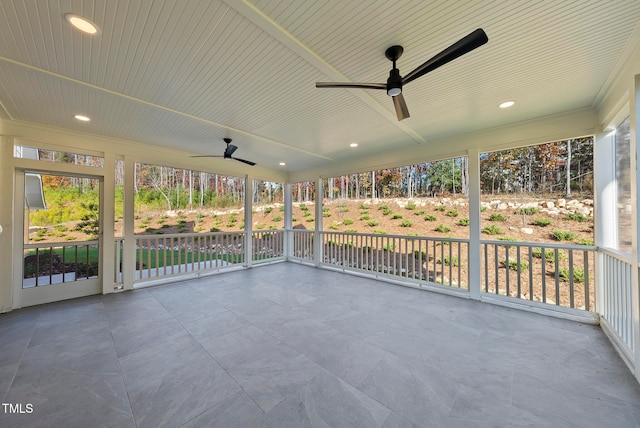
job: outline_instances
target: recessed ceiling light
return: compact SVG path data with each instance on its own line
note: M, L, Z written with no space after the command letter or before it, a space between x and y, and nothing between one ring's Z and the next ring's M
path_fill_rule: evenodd
M90 118L86 116L77 114L73 117L77 119L77 120L86 122L90 121Z
M91 35L95 35L99 33L99 29L98 26L87 19L77 15L70 13L65 15L66 21L71 25L77 29L83 32Z
M284 162L280 162L279 164L280 166L284 166L287 164Z
M352 143L351 142L350 147L358 147L358 143Z
M505 109L503 108L508 108L514 105L515 103L514 101L510 100L511 101L506 101L500 104L499 103L499 107Z

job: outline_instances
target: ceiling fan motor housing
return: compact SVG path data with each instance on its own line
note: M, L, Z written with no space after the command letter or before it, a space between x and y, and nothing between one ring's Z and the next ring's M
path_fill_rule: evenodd
M402 91L402 79L399 71L397 68L393 68L390 72L389 78L387 80L387 94L390 96L395 96L399 95Z

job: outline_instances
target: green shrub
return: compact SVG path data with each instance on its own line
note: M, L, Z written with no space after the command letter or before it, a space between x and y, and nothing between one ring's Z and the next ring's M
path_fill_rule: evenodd
M425 221L435 221L437 220L435 216L431 215L426 215L424 218Z
M447 255L445 255L443 259L438 259L438 262L445 265L446 266L450 266L457 267L459 264L458 257L456 256L452 256L451 258Z
M575 234L574 232L560 229L556 229L551 234L552 238L558 241L570 241L574 239L575 238Z
M509 236L501 236L503 237L498 237L498 240L503 241L517 242L518 240L519 239Z
M370 220L371 218L371 216L366 214L365 215L361 215L359 218L359 220L364 220L362 221Z
M427 259L426 258L427 256L425 251L414 250L414 256L417 258L421 257L421 258L423 261Z
M414 210L416 208L416 204L414 203L408 203L405 207L405 209L410 210Z
M211 232L218 232L221 230L215 227L212 227L208 230Z
M412 222L409 220L404 220L400 223L400 227L412 227Z
M458 225L463 226L467 226L471 223L470 222L469 218L461 218L457 223Z
M344 218L346 219L343 219L342 223L345 225L350 225L354 223L354 220L348 218Z
M56 230L59 232L67 232L69 230L67 226L63 225L55 225L54 228Z
M339 212L342 213L350 212L348 211L350 210L346 207L341 207L340 209L339 207Z
M388 205L386 204L384 204L380 206L379 205L378 210L382 210L383 211L388 210L390 209Z
M332 230L338 230L340 223L336 222L332 222L328 227Z
M36 236L39 237L44 237L47 233L47 228L41 228L36 231Z
M308 211L308 207L304 204L300 204L299 207L300 210L304 211Z
M313 222L316 220L312 217L307 217L305 221L308 222Z
M594 243L593 239L586 238L582 238L578 241L579 245L592 246L594 245Z
M275 216L272 218L272 222L278 222L282 221L282 217L280 216Z
M531 215L536 214L539 212L539 208L535 207L521 207L518 212L522 215Z
M366 223L367 225L368 226L373 227L378 225L379 223L375 220L370 220Z
M331 213L328 211L323 211L322 216L325 217L331 217Z
M359 207L360 210L368 210L369 208L369 206L367 205L361 204Z
M146 229L145 227L145 232L149 233L153 231L154 229L151 227L147 227Z
M383 234L381 235L387 234L387 232L383 230L375 229L373 231L374 234Z
M273 225L271 225L267 227L269 228L267 229L272 230L277 230L277 226Z
M393 213L391 217L391 219L401 219L404 217L401 214L397 213Z
M419 210L414 212L414 215L419 215L417 216L423 215L427 212L424 210Z
M361 215L365 215L369 213L369 210L367 209L360 209L359 211Z
M555 250L551 249L545 249L544 253L545 261L552 263L555 261ZM532 257L540 259L542 258L542 248L534 248L531 253ZM566 255L562 252L558 251L558 261L562 260L566 258Z
M194 228L194 232L200 232L204 230L204 228L200 226L198 226Z
M537 225L538 226L545 227L551 224L552 222L550 219L546 218L538 218L533 220L533 224Z
M585 278L584 269L577 267L573 267L573 281L576 283L583 283ZM565 267L558 269L558 273L561 280L566 281L570 281L570 269Z
M483 233L490 235L496 235L501 234L503 233L501 229L501 228L496 225L491 225L484 227L482 230Z
M278 209L280 212L284 212L285 210L285 209L284 205L280 205L278 208Z
M304 211L303 217L310 217L312 214L308 211Z
M297 222L298 220L298 218L294 216L292 216L292 222Z
M392 243L386 243L388 244L384 244L382 248L387 251L394 251L395 245ZM383 233L384 234L387 232Z
M434 230L438 232L445 233L447 233L451 231L451 228L443 224L439 224Z
M434 207L434 210L437 211L444 212L446 209L444 205L438 205Z
M269 214L273 211L273 207L266 207L263 209L263 213L265 214Z
M346 231L344 232L351 233L357 233L357 229L353 229L349 228L344 230Z
M506 221L506 219L503 214L497 213L492 213L489 217L489 221Z
M582 213L569 213L565 215L565 219L567 220L571 220L579 222L584 222L588 220L587 216L586 216Z
M446 215L450 217L457 217L459 214L457 210L450 210L446 212Z
M386 216L387 215L391 214L392 212L392 210L387 207L382 209L382 214Z
M256 223L255 226L256 229L263 229L267 226L263 223Z
M480 212L484 212L487 211L487 207L485 206L481 206L480 211Z
M504 259L501 263L503 267L508 267L509 271L510 270L518 271L518 261L516 260L509 260L507 265L506 259L505 261ZM521 271L527 270L529 267L528 262L521 260L519 264L520 270Z

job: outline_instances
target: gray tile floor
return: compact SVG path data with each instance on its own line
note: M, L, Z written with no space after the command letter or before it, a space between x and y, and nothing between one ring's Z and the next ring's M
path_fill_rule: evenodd
M0 316L0 391L2 402L34 406L31 414L0 414L0 427L11 427L416 427L640 427L640 387L598 327L576 323L289 263L282 263L125 293L80 299L16 311Z

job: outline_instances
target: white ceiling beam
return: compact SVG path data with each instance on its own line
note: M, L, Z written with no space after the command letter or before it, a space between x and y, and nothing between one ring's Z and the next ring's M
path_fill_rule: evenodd
M12 59L0 56L0 62L5 62L53 77L80 85L112 95L131 101L155 108L217 127L229 130L233 132L241 134L272 144L276 145L311 156L324 159L330 161L335 161L335 159L291 145L243 130L226 125L184 112L134 97L96 85L66 76Z
M242 15L279 42L291 50L303 59L330 78L339 81L348 81L350 80L282 27L248 1L244 0L223 0L230 6ZM426 141L422 136L406 125L397 120L396 114L391 112L363 90L357 89L347 89L356 97L377 112L384 118L409 136L418 143L426 143Z

